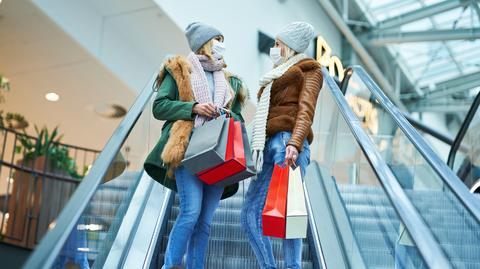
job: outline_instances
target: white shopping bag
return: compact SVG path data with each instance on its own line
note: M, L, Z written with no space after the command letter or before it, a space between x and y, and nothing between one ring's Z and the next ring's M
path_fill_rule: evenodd
M288 191L287 196L286 227L286 234L285 238L288 239L306 238L307 233L308 219L308 214L305 201L305 196L302 179L300 167L297 167L294 171L291 167L289 170Z

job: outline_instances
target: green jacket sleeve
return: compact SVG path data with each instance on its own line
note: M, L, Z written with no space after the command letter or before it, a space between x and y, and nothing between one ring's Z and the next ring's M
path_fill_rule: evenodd
M233 118L237 121L241 121L244 122L243 116L241 115L242 105L239 101L238 94L239 96L241 89L242 91L242 82L238 79L234 77L230 79L230 82L236 93L230 110Z
M241 114L241 104L239 102L235 102L237 103L234 103L231 110L231 114L234 119L234 120L244 122L243 116Z
M173 121L180 120L193 120L194 118L192 111L193 106L196 102L184 102L178 100L178 91L176 83L173 77L168 73L167 73L159 88L159 89L153 104L153 114L156 119L161 120Z

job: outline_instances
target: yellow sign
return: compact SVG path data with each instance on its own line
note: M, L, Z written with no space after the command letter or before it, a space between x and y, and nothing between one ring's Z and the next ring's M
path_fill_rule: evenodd
M331 76L338 76L339 80L342 81L344 77L344 73L345 71L341 61L338 57L334 55L332 57L332 49L328 44L323 37L319 36L317 38L317 42L316 59L320 64L328 69Z

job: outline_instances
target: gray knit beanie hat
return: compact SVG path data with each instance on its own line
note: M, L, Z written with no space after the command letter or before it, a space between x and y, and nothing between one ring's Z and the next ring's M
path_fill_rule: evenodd
M211 26L198 22L193 22L186 27L185 32L186 37L188 41L190 47L193 52L195 52L211 39L217 36L223 36L223 34L217 29Z
M314 37L314 28L311 24L304 22L292 22L287 25L275 36L289 47L295 51L299 53L303 53L308 47L311 41Z

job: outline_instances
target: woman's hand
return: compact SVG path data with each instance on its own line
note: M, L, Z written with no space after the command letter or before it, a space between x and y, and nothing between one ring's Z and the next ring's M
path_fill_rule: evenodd
M208 117L212 117L210 118L217 116L217 110L215 106L211 103L201 103L203 104L198 104L194 105L192 111L193 113L198 115Z
M297 159L299 154L297 149L296 147L291 145L287 145L286 150L285 161L288 166L293 166L291 165L298 166L296 165L296 161Z

